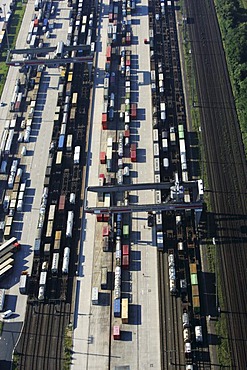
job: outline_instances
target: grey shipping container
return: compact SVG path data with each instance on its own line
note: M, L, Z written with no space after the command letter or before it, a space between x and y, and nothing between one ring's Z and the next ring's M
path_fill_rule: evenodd
M41 239L37 238L36 238L34 244L34 255L37 256L40 254L40 247Z
M121 303L120 298L116 298L118 299L114 299L114 317L121 317Z

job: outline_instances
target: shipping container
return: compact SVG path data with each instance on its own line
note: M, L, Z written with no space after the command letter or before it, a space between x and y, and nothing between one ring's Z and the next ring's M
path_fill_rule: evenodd
M65 195L60 195L59 200L58 211L63 211L65 207L65 203L66 197Z
M109 63L111 61L111 57L112 49L110 45L108 46L107 47L106 54L106 58Z
M98 287L93 287L92 290L92 303L93 305L97 305L98 304L99 296Z
M47 271L43 271L40 273L39 286L44 286L46 285L47 275Z
M203 326L195 326L195 334L196 342L200 342L201 343L203 342L202 327Z
M131 162L136 162L137 158L137 155L136 150L131 150Z
M157 239L157 249L159 250L163 250L164 246L164 243L163 232L159 231L156 233Z
M118 299L114 299L114 317L121 317L121 302L120 298L116 298Z
M129 267L129 255L123 255L122 258L122 265L123 269L128 269Z
M127 224L125 225L123 225L123 238L125 239L129 238L129 225Z
M191 275L192 274L197 274L197 264L195 263L190 263L189 265Z
M102 267L101 270L101 289L107 289L108 285L107 282L108 268L106 267Z
M102 246L103 252L108 252L109 250L109 237L105 236L107 237L103 237L103 248Z
M52 263L51 270L52 274L55 275L58 273L59 256L59 253L53 253Z
M78 94L77 92L74 92L72 96L72 107L76 107L77 106Z
M131 117L132 119L136 119L137 117L137 104L136 103L132 103L131 106Z
M111 197L110 193L105 193L104 200L104 207L109 208L111 204Z
M74 150L74 164L79 164L80 160L80 146L76 146Z
M28 275L26 274L22 274L20 277L19 286L19 290L20 294L25 294L27 293L27 289Z
M154 157L159 157L159 144L158 143L154 143L153 146Z
M115 326L117 325L113 326L113 336L114 340L120 340L120 326Z
M191 273L190 275L191 281L191 285L198 285L198 281L197 274Z
M58 148L59 149L63 149L65 137L65 135L59 135Z
M45 243L44 246L44 256L49 256L50 255L51 245L50 243Z
M129 255L129 245L125 244L122 246L122 254L125 255Z
M194 296L196 297L192 297L193 310L194 314L199 314L200 312L200 300L199 296Z
M68 134L67 136L66 145L66 150L68 151L72 151L72 150L73 135L72 134Z
M48 220L54 220L56 208L56 205L50 205L49 210L48 216Z
M123 324L127 324L128 322L128 314L129 316L128 309L128 298L122 298L122 307L121 314L122 322Z
M46 233L46 238L51 238L53 229L53 222L55 221L51 220L48 220L47 224Z
M34 255L37 256L40 254L40 248L41 240L40 238L36 238L34 242Z

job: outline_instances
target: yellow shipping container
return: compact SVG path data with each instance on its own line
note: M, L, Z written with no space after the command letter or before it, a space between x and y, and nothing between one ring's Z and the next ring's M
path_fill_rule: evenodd
M121 313L122 323L127 324L128 322L128 298L123 298L122 301L122 306Z
M190 263L189 268L190 266L190 274L194 274L192 273L197 274L197 267L196 263Z

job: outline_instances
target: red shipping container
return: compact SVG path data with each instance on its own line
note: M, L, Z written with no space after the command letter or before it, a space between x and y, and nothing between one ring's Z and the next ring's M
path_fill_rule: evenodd
M102 172L100 175L99 173L99 178L102 178L104 183L105 177L105 176Z
M97 222L103 222L103 214L99 214L95 217L97 217Z
M108 222L109 220L109 214L104 214L104 217L103 218L105 222Z
M61 195L59 199L59 202L58 211L63 211L65 207L65 195Z
M102 124L105 123L107 123L107 113L102 113Z
M102 236L104 237L105 236L109 236L109 227L107 226L103 226Z
M137 159L136 152L136 151L131 151L131 162L136 162L136 157Z
M103 123L102 121L102 128L103 130L107 130L107 122L105 123L106 122Z
M137 104L136 103L132 103L131 106L131 117L132 119L136 119L137 113Z
M109 18L109 22L113 22L113 14L111 13L109 13L109 17L107 18Z
M113 326L113 336L114 340L120 340L120 332L121 334L120 330L120 326Z
M130 137L130 130L125 130L124 135L124 137Z
M128 269L129 267L129 255L123 255L122 260L122 268L124 269Z
M104 152L100 152L100 162L101 164L105 164L106 162L106 153Z
M122 251L123 255L129 255L129 245L126 245L126 244L122 246Z
M131 151L136 151L137 147L136 149L136 143L132 143L134 144L131 144Z
M131 63L130 56L127 56L126 61L126 66L130 66Z
M36 18L34 21L34 27L38 27L39 23L39 20Z
M107 46L106 55L107 61L110 61L111 59L111 46L109 46L111 45Z

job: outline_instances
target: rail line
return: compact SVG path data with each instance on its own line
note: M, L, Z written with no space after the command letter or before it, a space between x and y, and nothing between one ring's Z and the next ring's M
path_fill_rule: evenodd
M233 368L244 368L247 362L246 345L247 336L243 329L246 325L246 296L243 288L246 283L245 269L247 256L244 246L246 242L246 216L247 212L245 195L247 180L246 161L230 83L220 34L213 1L209 0L206 2L200 1L185 1L188 19L194 19L194 23L188 25L191 41L193 59L197 77L197 86L202 123L202 129L207 165L208 176L211 190L210 197L217 227L217 244L222 288L224 295L223 309L227 318L231 359ZM240 271L244 272L240 281Z

